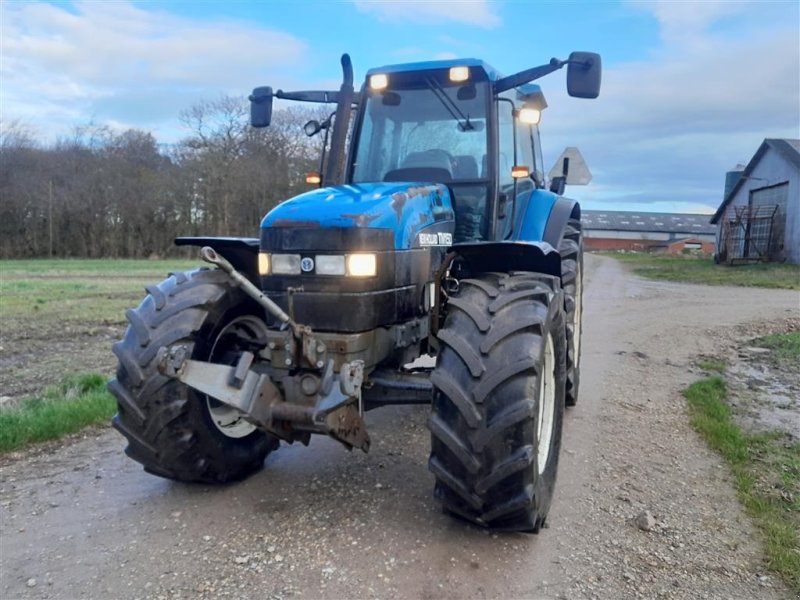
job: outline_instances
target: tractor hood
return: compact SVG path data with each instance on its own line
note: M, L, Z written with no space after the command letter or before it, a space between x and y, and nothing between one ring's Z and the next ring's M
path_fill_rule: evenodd
M262 230L279 228L370 229L391 230L395 249L407 249L420 245L418 234L423 230L452 232L454 227L454 216L450 194L446 186L440 184L420 183L396 183L392 182L345 185L317 189L297 196L281 203L267 214L260 225Z

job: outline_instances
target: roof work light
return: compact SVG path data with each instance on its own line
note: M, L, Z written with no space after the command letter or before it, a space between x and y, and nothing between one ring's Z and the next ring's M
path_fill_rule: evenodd
M387 74L380 73L378 74L374 74L370 76L369 84L371 89L376 90L380 90L384 89L388 87L388 78Z
M469 80L470 74L469 67L465 66L456 66L449 69L449 77L450 81L455 82L461 82Z
M541 112L539 109L528 107L524 107L518 110L518 115L519 121L524 124L533 125L538 125L541 119Z

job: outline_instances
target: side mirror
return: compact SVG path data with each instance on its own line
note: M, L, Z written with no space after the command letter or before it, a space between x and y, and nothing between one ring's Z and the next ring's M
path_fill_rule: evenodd
M569 57L568 62L567 82L568 94L573 97L593 99L598 97L600 89L601 79L601 58L599 54L588 52L572 52Z
M317 134L322 128L321 124L316 120L309 120L304 126L304 131L307 136L311 137Z
M255 88L249 97L250 103L251 113L250 117L251 125L256 128L262 128L270 125L272 113L273 91L270 86Z

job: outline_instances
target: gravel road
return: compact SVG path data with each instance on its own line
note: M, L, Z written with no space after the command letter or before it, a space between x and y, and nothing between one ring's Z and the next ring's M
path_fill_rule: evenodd
M243 483L220 488L175 484L147 474L123 455L123 438L111 429L2 460L0 467L0 596L5 599L32 598L789 598L788 592L770 575L764 575L757 535L738 505L727 470L690 429L680 391L701 374L692 367L696 355L713 353L718 338L735 326L798 316L798 292L702 286L646 281L631 276L614 260L591 256L587 258L581 396L578 406L568 412L556 496L547 528L538 535L488 533L443 515L432 499L432 477L425 468L429 446L425 407L388 408L368 413L373 446L369 454L349 453L328 439L314 438L310 447L286 446L268 458L265 470ZM649 532L636 527L635 518L647 509L654 518Z

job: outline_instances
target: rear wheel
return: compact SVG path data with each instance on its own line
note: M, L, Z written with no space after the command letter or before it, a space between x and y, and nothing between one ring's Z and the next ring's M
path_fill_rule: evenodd
M570 219L566 228L559 250L562 268L561 278L565 301L567 349L566 370L566 393L565 398L566 406L575 406L578 398L580 375L580 355L582 312L583 244L581 222L577 219Z
M193 390L177 380L165 377L158 372L156 354L162 346L185 345L193 359L233 365L244 350L257 351L266 343L266 327L258 309L230 280L225 273L215 270L199 270L174 274L156 286L147 287L148 295L138 308L127 311L129 325L123 338L113 349L119 360L117 378L109 383L109 389L118 401L118 412L112 423L128 440L127 455L144 465L146 471L175 480L197 482L222 482L241 479L262 467L265 456L278 445L278 441L247 422L238 411Z
M565 372L565 351L563 300L558 278L532 273L487 273L460 281L460 291L450 297L446 320L438 335L442 348L431 378L435 391L429 426L433 438L429 467L436 477L435 494L446 510L481 525L502 530L538 531L548 514L555 482L563 423Z

